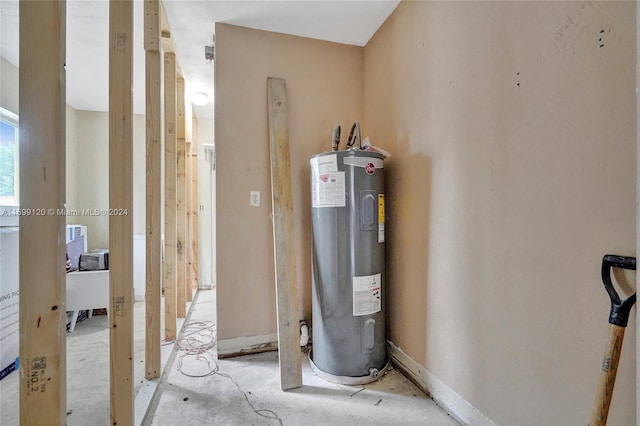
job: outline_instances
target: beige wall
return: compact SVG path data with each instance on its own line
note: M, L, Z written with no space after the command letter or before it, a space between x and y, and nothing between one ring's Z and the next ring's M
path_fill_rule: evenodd
M585 424L589 418L606 337L609 303L600 279L601 256L607 252L635 256L635 4L631 2L402 2L364 49L364 126L374 142L393 153L387 168L390 340L497 424ZM635 425L635 308L627 332L608 424Z
M108 145L108 113L76 110L76 154L75 175L77 179L77 189L76 208L81 209L108 209L109 196L108 191L109 152ZM133 130L134 151L133 156L133 184L134 188L133 209L134 234L145 235L145 180L146 176L145 149L145 120L143 115L134 115ZM81 216L74 218L67 218L67 222L88 225L88 249L109 248L108 216Z
M218 333L220 339L232 337L263 335L275 332L275 304L269 150L266 104L266 79L270 76L286 79L289 108L289 128L296 251L301 317L310 318L310 243L309 155L330 149L331 130L335 124L341 123L344 128L362 117L362 48L355 47L225 25L216 24L216 84L215 127L217 158L217 238ZM249 194L252 189L262 193L261 207L249 207Z

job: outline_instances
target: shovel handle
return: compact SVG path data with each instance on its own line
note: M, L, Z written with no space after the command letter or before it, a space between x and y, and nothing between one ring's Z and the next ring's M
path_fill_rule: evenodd
M636 257L621 256L617 255L608 254L603 257L603 264L604 268L608 269L614 267L631 270L636 270Z
M603 360L595 400L589 425L592 426L605 426L607 419L613 392L620 355L625 331L625 327L610 324L609 331L609 339Z
M626 327L630 311L636 301L636 295L635 293L626 299L622 301L613 285L611 278L611 269L615 267L621 269L636 270L636 257L631 257L606 254L603 258L601 274L604 286L611 300L611 307L609 319L610 324Z

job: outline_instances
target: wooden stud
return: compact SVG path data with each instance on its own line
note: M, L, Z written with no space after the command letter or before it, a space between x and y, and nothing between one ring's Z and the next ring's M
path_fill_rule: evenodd
M193 115L192 122L192 140L191 163L191 222L190 239L191 248L192 292L198 289L199 276L198 275L198 189L197 185L198 177L198 158L197 119L194 113Z
M161 71L162 61L160 53L160 35L159 0L146 0L144 4L145 51L146 95L146 217L146 266L145 319L146 323L145 334L145 378L150 379L160 378L161 369L161 296L162 274L161 251L162 247L161 230L161 211L162 207L161 188L161 156L162 152L161 139Z
M187 143L193 143L193 108L191 102L185 101L185 139Z
M186 182L185 151L185 86L184 79L179 77L176 82L177 96L177 174L176 193L177 215L176 221L177 231L176 247L177 253L176 267L177 289L177 318L186 318L186 257L185 253L186 249Z
M191 142L187 140L185 147L185 162L186 194L185 198L186 216L185 250L186 278L186 302L192 302L193 298L192 281L193 277L191 261L191 257L192 253L191 248L191 232L192 226L191 221L192 217L191 204L192 191L191 178L191 171L192 167L191 163L192 159L191 154Z
M187 302L193 301L194 285L192 242L193 217L192 208L192 199L193 195L192 184L192 144L193 138L192 134L193 126L193 119L192 106L190 102L185 101L185 136L186 146L185 151L186 155L186 159L185 163L186 167L186 214L187 218L186 229L185 249L186 257L186 280Z
M109 4L109 52L109 211L109 245L110 249L109 272L110 303L109 308L110 336L110 373L111 425L131 425L134 420L133 351L133 149L133 102L132 95L133 55L133 0L111 0Z
M171 33L166 13L163 6L161 4L160 9L160 15L161 37L161 44L162 48L165 53L175 53L176 52L173 40L171 37Z
M176 62L174 53L164 53L164 67L165 125L165 253L164 276L165 314L165 340L172 341L176 339L177 331L177 292L176 267L177 253L176 249L177 231L177 207L176 203L177 167L177 147L176 128L177 114L176 91Z
M19 2L19 79L20 150L19 161L21 208L43 215L20 215L19 220L19 358L19 408L21 425L66 424L66 321L65 298L66 288L65 259L65 217L63 212L65 197L65 31L66 1L28 2Z
M296 273L296 260L294 242L293 205L292 200L286 86L283 79L267 78L267 87L268 111L271 171L272 203L275 274L277 301L277 322L281 388L285 390L300 387L302 383L300 341L300 333L298 319Z
M177 117L177 139L185 139L185 82L183 77L178 76L176 82L176 97L177 111L176 109Z
M160 0L145 0L144 5L144 47L146 52L150 51L159 52L160 50Z

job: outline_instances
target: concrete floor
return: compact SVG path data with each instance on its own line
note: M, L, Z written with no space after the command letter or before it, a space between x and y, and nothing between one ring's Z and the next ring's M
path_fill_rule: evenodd
M156 426L195 425L383 425L454 425L458 424L394 367L379 381L363 386L347 386L332 384L321 379L310 370L307 355L303 354L303 387L286 392L280 391L278 358L277 351L217 360L213 349L198 356L177 351L175 361L164 375L148 414L143 424ZM185 324L200 324L204 330L207 321L211 321L215 306L214 291L200 291L191 313ZM202 377L190 377L180 372L178 367L187 374L202 375L217 369L217 373ZM205 344L209 336L203 330L200 338Z
M295 425L454 425L458 424L397 370L392 367L380 381L364 386L347 386L332 384L321 379L311 371L306 354L303 354L303 387L286 392L280 390L277 351L219 360L214 347L199 355L185 355L185 351L177 350L171 353L172 345L164 345L163 350L163 364L168 364L142 425ZM69 426L109 425L109 376L108 321L106 316L96 316L79 323L74 333L67 334L67 405ZM210 339L215 339L215 290L198 292L184 327L203 329L190 335L205 343ZM149 383L143 379L144 323L144 301L134 304L134 383L136 394L136 417L141 419L145 405L139 405L140 396ZM14 372L0 382L0 425L19 425L18 390L18 374ZM188 377L206 374L217 371L204 377Z
M78 323L73 333L67 333L67 426L106 425L110 424L109 409L109 335L108 316L98 315ZM18 383L18 372L13 372L0 382L0 424L10 426L19 425ZM144 302L135 302L134 307L134 392L137 392L143 382L144 372Z
M458 424L394 368L378 382L364 386L345 386L332 384L324 381L312 373L305 358L303 366L304 384L302 388L286 392L280 391L277 352L270 352L218 361L221 373L203 378L189 378L172 369L166 382L160 385L159 395L144 425L170 426L181 425L381 425L454 425Z

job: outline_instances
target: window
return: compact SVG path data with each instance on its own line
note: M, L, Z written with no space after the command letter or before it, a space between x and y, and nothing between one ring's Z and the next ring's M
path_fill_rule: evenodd
M9 206L19 206L18 177L18 138L19 134L18 127L18 116L4 109L0 108L0 205Z

